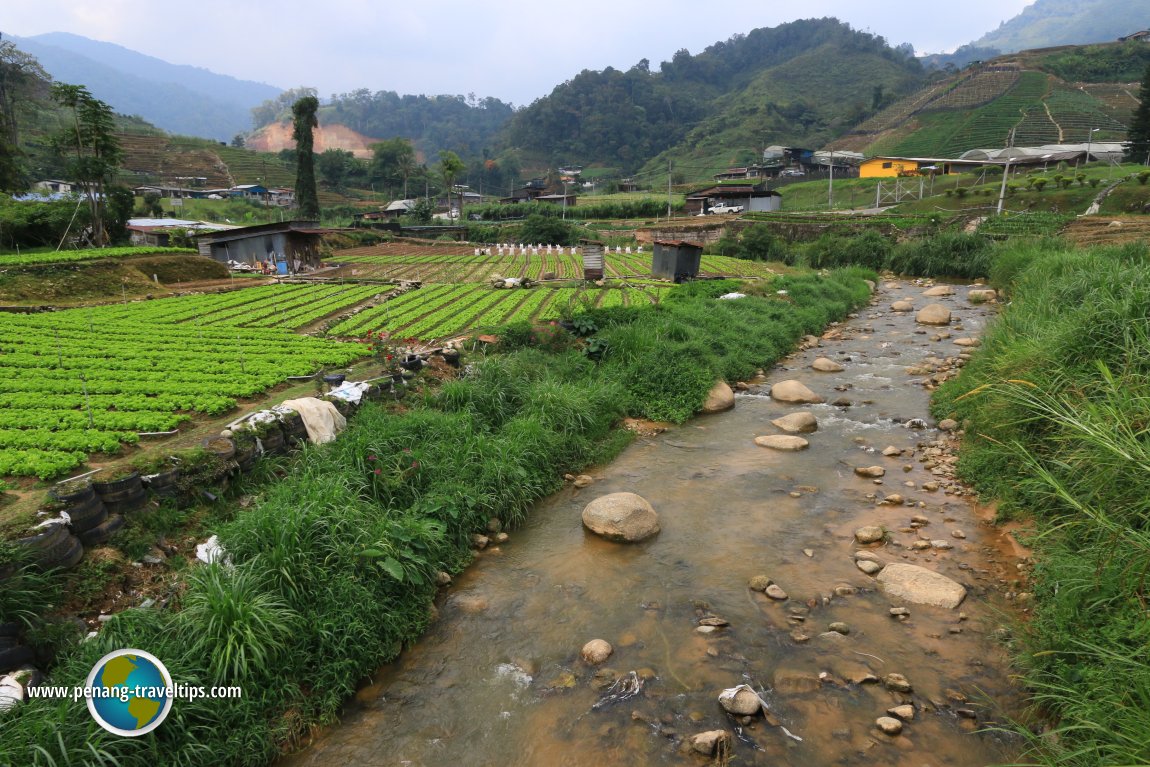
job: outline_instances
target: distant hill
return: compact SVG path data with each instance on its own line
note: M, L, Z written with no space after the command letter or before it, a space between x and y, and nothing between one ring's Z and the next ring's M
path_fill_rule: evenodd
M1150 62L1150 45L1134 41L1021 52L981 62L954 75L930 83L858 125L831 144L832 148L895 156L956 157L969 149L1086 143L1091 134L1094 141L1123 141L1138 100L1138 81Z
M890 48L882 38L855 30L834 18L802 20L752 31L715 44L695 56L682 49L655 71L645 59L628 70L584 71L514 115L504 134L505 142L546 165L606 163L632 173L653 161L665 170L668 159L678 160L689 175L705 175L709 167L754 161L765 145L780 144L817 147L890 102L916 89L925 79L924 71L909 48Z
M1003 53L1055 46L1109 42L1141 30L1150 29L1150 4L1144 0L1037 0L1019 14L972 43L975 47L996 49Z
M251 108L281 93L281 89L269 85L241 80L192 66L176 65L132 51L121 46L67 33L49 33L27 38L12 38L20 49L36 57L47 72L57 81L85 85L95 97L109 104L116 112L137 115L168 132L225 141L252 128Z

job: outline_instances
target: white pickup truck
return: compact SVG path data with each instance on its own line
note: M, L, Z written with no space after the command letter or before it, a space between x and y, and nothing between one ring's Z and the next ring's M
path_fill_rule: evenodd
M743 212L744 207L740 205L733 205L720 204L711 206L709 213L712 214L730 214Z

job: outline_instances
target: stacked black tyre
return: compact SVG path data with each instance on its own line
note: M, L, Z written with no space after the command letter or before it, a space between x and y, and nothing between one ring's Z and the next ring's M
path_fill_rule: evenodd
M249 472L254 468L257 457L256 446L254 440L250 440L243 443L244 444L237 443L234 458L238 470L242 472Z
M140 475L134 471L129 474L112 480L93 482L93 486L110 515L115 515L138 510L144 507L147 502L147 495Z
M288 444L294 446L308 440L308 433L303 418L298 412L292 411L281 418L283 432Z
M265 433L260 439L265 453L271 455L282 453L286 450L286 440L283 430L277 425L274 424L267 427Z
M56 523L34 529L29 535L17 539L15 543L27 550L30 560L41 570L70 569L80 562L84 554L84 545L80 538L72 534L68 526L61 521Z
M160 501L178 501L179 491L177 483L180 475L179 468L174 465L164 470L142 478L148 490Z
M65 486L54 488L50 493L53 503L53 510L62 511L68 515L68 526L73 535L79 536L107 521L108 511L100 495L98 495L90 482L85 481L79 484L71 483Z

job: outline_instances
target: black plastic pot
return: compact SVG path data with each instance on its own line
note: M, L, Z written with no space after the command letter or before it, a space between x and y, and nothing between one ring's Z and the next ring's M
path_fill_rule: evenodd
M416 371L422 368L425 362L417 355L408 355L399 362L400 367L410 371Z
M323 381L333 388L340 386L346 379L346 374L331 374L323 376Z

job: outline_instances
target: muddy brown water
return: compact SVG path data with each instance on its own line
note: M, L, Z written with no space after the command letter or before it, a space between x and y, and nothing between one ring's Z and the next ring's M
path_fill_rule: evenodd
M993 727L1020 710L1020 692L1011 685L1006 656L992 634L1011 619L1002 592L1009 589L1016 563L1000 534L983 523L969 497L921 486L936 479L919 458L940 431L903 425L906 419L926 418L929 394L905 368L962 351L952 340L979 334L994 310L968 304L964 285L952 297L925 298L923 285L901 282L881 285L872 304L811 349L796 353L768 373L766 384L796 377L829 401L847 397L852 406L779 404L762 395L740 394L735 408L635 442L585 489L568 488L541 502L507 544L487 551L440 596L439 617L423 638L361 690L336 725L321 733L307 749L280 762L282 767L330 765L553 765L572 766L706 764L707 757L683 752L690 735L717 728L733 732L732 765L896 765L914 767L985 765L1012 761L1020 743ZM871 547L883 560L923 565L965 584L969 596L955 611L912 604L888 597L853 564L852 552ZM608 543L583 530L580 511L593 498L618 490L640 493L657 509L663 530L637 546ZM757 447L752 438L780 432L769 421L794 410L811 410L820 422L805 452L785 453ZM746 723L726 714L716 700L721 690L745 683L760 691L772 714ZM956 316L947 339L888 308L897 299L947 305ZM878 731L874 721L903 702L914 705L914 716L894 738ZM594 637L610 641L615 653L598 670L580 660L580 648ZM636 695L613 700L601 689L612 673L629 680L631 671L642 686ZM864 548L853 540L854 529L872 523L892 531L888 544ZM790 598L779 602L747 588L749 579L761 573L779 584ZM896 694L865 676L905 675L914 691ZM915 551L909 546L919 537L950 540L954 549ZM708 635L697 632L699 617L717 615L731 624ZM842 373L816 373L809 364L820 355L842 363ZM882 484L854 475L853 466L885 466ZM831 622L847 623L848 635L822 636ZM880 454L887 445L915 451L896 458ZM891 492L905 496L904 506L879 504ZM915 514L930 518L920 532L908 527ZM888 611L906 606L911 617L900 622Z

